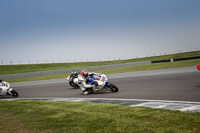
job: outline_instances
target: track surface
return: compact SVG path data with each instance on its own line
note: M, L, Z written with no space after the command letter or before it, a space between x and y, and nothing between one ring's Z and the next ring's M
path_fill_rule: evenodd
M70 86L69 86L68 82L60 83L54 83L39 85L26 86L16 87L12 87L20 94L18 98L46 98L44 97L53 98L106 98L129 99L139 99L158 100L162 100L183 101L200 102L200 72L190 72L171 74L160 75L142 76L136 77L120 78L110 79L109 81L118 86L120 92L116 93L104 92L92 94L85 96L81 93L80 89L74 89Z

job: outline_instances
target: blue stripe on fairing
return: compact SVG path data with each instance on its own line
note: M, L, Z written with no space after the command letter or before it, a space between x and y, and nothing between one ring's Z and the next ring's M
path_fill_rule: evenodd
M106 87L110 85L110 82L106 82L105 87L106 85Z
M93 77L90 77L89 81L87 81L91 84L94 84L95 82L94 83L95 77L91 76Z

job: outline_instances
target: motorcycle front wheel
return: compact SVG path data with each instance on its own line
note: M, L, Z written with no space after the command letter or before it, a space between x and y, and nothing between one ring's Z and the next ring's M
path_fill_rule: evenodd
M18 97L18 93L14 90L11 91L12 96L17 97Z
M69 85L76 89L80 88L79 87L79 86L74 83L72 78L69 82Z
M117 86L111 83L110 84L108 87L112 92L118 92L118 90L119 90Z

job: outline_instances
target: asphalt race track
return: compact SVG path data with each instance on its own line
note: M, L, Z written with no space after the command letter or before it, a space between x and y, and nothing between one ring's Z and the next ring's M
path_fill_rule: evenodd
M185 101L200 102L200 74L199 70L194 72L190 72L171 74L160 75L148 76L141 76L124 78L120 78L110 79L109 81L114 84L118 86L120 92L116 93L104 92L87 95L88 96L82 95L81 89L74 89L69 85L67 81L62 83L52 83L41 85L24 86L20 87L14 87L20 94L19 98L42 98L46 97L73 98L108 98L131 99L137 99L160 100L166 100L181 101Z
M169 72L157 74L151 74L141 75L135 76L133 71L133 76L129 76L120 78L121 77L110 78L109 81L119 87L119 92L115 93L111 92L100 92L92 94L87 95L83 95L80 89L73 89L68 83L68 82L63 79L62 82L57 83L52 81L44 84L41 83L33 85L28 86L20 85L13 87L19 93L19 97L14 99L23 98L62 98L66 98L93 99L91 98L98 99L106 98L113 99L138 99L157 100L178 101L193 102L197 102L198 104L198 111L200 111L200 72L196 70L186 71L169 73ZM0 97L0 99L7 99L7 97ZM150 71L143 71L143 73L147 73ZM150 73L154 73L157 71L153 71ZM195 69L194 67L189 69ZM158 70L161 72L163 70ZM165 70L168 71L170 70Z

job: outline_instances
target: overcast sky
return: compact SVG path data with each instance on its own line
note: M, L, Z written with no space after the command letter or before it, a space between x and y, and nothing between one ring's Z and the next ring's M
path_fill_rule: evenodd
M1 49L0 58L1 63L9 64L12 60L13 64L26 63L36 63L53 62L65 62L98 60L108 60L140 57L148 55L157 55L165 53L174 53L178 51L187 51L200 49L200 0L0 0L0 45Z

